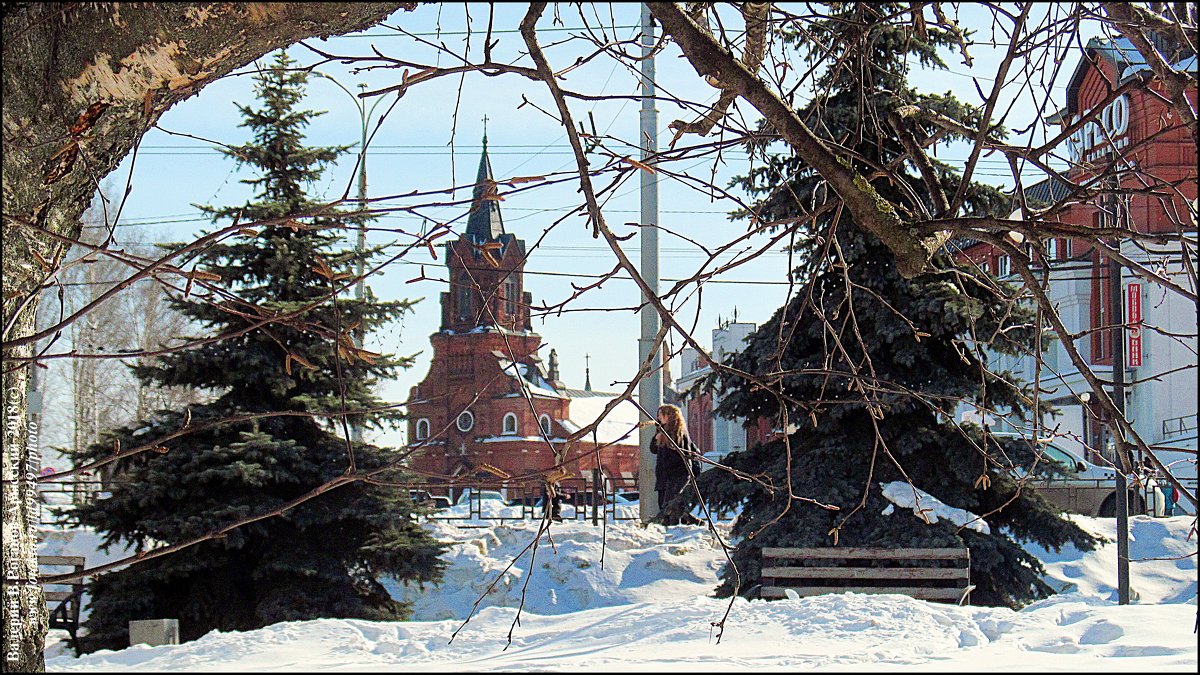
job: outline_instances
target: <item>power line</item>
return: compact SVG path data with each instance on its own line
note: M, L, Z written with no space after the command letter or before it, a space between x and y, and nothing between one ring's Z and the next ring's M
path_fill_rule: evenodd
M479 29L474 30L427 32L416 33L398 30L390 33L373 33L341 35L338 39L352 38L403 37L407 36L430 37L465 35L485 35L487 31ZM609 26L602 26L566 27L538 27L538 33L592 30L610 29L641 28L637 25ZM519 33L520 29L492 29L491 34L502 34Z

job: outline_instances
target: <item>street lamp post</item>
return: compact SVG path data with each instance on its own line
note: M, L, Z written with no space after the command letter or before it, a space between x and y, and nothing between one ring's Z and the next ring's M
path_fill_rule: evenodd
M314 71L318 75L332 82L339 88L350 96L360 114L361 127L358 182L358 198L360 215L367 210L367 192L366 151L368 122L376 107L384 99L378 98L368 109L365 102L330 75ZM365 297L365 277L366 223L364 219L359 222L356 246L357 260L355 298L361 302ZM352 442L362 442L362 426L357 423L352 423L351 428ZM355 329L354 336L359 347L363 346L365 339L365 328L361 325ZM358 86L364 93L368 85L359 82Z

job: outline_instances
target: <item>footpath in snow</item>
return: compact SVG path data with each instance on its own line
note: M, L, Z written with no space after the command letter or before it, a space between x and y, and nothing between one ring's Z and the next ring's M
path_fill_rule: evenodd
M576 522L555 523L534 554L524 550L538 530L536 521L468 529L434 521L428 524L438 538L452 543L445 582L422 589L392 584L393 595L414 602L413 622L378 622L328 619L283 623L244 633L212 633L184 645L102 651L76 659L58 645L46 651L51 672L236 670L241 671L349 670L354 671L606 670L665 671L766 669L974 671L1058 670L1195 672L1197 668L1196 540L1187 536L1193 517L1131 518L1132 585L1138 598L1130 607L1116 605L1115 543L1084 554L1070 547L1056 553L1029 547L1047 566L1047 581L1064 592L1019 611L929 603L897 595L830 595L772 602L709 598L725 556L704 526L661 527L609 522L606 529ZM1074 517L1083 527L1112 540L1114 520ZM717 644L713 625L728 611L724 638ZM498 578L466 626L462 625L472 606ZM514 625L522 595L526 598L519 625Z

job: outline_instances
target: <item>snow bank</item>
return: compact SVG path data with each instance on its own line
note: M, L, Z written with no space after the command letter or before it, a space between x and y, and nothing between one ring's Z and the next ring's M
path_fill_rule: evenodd
M717 644L711 623L723 617L729 602L703 597L608 607L558 616L521 615L520 625L514 628L515 608L490 608L483 610L450 641L460 622L372 622L349 620L322 620L282 623L246 633L213 633L184 645L101 652L79 659L57 658L46 664L52 672L233 670L242 671L510 671L665 671L828 670L1049 671L1053 670L1194 672L1197 664L1193 605L1129 606L1065 599L1024 612L934 604L901 596L833 595L771 602L736 600L729 611L724 638Z
M476 601L486 593L481 607L519 607L523 595L527 612L546 615L563 614L588 609L655 600L682 599L705 595L715 587L725 558L714 538L701 527L651 525L645 528L633 523L609 523L606 528L578 522L553 523L549 538L543 537L535 551L532 546L541 523L529 520L484 529L468 529L437 521L428 524L435 538L452 544L444 558L450 565L440 586L404 586L393 580L384 583L395 598L414 602L414 620L465 619ZM569 506L563 505L564 515L569 516Z
M471 529L430 522L435 535L452 543L446 581L438 588L394 590L414 601L419 621L379 622L328 619L282 623L243 633L212 633L184 645L97 652L79 659L64 655L47 659L51 672L224 670L229 671L421 671L562 670L655 671L832 670L1197 672L1196 539L1188 537L1195 519L1131 517L1132 585L1139 597L1132 606L1117 606L1109 580L1115 580L1115 543L1086 553L1069 546L1054 552L1026 546L1046 564L1048 580L1066 592L1018 611L931 603L897 595L831 595L767 602L709 598L724 556L703 527L609 524L607 534L582 523L555 523L534 557L521 551L536 531L534 523ZM1083 528L1112 539L1113 520L1072 516ZM464 627L465 612L497 574L501 580ZM526 607L517 626L515 602L528 580ZM729 611L724 638L717 644L714 625ZM518 563L503 571L513 556Z
M1195 527L1196 519L1191 516L1156 518L1148 516L1130 516L1130 584L1134 602L1140 604L1197 603L1197 536L1188 529ZM1102 536L1107 543L1098 551L1082 553L1071 544L1058 551L1049 551L1033 543L1024 543L1023 547L1043 562L1046 572L1044 579L1057 591L1113 603L1118 601L1117 580L1116 527L1114 518L1094 518L1078 515L1067 515L1070 519L1092 534Z

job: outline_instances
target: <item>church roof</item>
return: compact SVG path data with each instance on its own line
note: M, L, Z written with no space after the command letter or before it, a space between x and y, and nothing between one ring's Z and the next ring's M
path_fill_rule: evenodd
M545 380L539 369L527 364L512 361L500 355L496 355L502 372L512 378L517 379L520 383L522 391L518 393L510 394L510 396L524 396L526 392L532 397L562 399L567 397L556 390L553 385Z
M494 197L496 189L487 148L486 133L483 138L483 147L466 230L467 237L475 243L482 243L499 239L505 233L498 200L484 197Z

